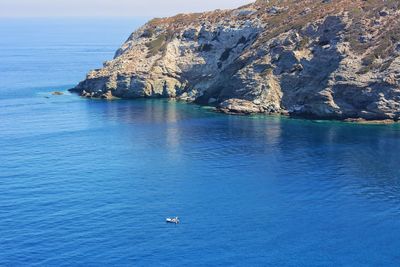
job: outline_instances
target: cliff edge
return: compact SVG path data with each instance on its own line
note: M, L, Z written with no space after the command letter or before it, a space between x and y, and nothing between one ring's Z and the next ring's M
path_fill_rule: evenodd
M277 113L328 119L400 120L400 1L386 0L259 0L251 4L235 9L192 14L182 14L169 18L154 19L133 33L116 53L114 59L104 63L103 68L89 72L85 80L71 90L87 97L122 98L163 97L215 106L220 110L229 113Z

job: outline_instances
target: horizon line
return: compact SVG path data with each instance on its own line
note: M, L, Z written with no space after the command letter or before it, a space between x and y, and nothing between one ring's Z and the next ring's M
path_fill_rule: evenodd
M0 19L84 19L99 18L122 19L149 19L158 18L169 17L167 16L124 16L126 15L119 16L107 15L101 16L103 15L87 16L81 16L77 15L77 16L72 15L68 15L66 16L0 16Z

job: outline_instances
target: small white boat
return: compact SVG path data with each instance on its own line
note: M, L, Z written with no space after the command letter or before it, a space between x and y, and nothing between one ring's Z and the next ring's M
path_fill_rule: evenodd
M174 217L176 218L166 218L166 222L168 223L172 223L179 224L180 222L178 217Z

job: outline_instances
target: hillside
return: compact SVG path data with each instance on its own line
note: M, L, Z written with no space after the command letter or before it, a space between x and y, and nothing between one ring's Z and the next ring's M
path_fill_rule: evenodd
M162 97L214 106L227 113L273 113L331 119L399 120L400 113L400 2L393 0L299 0L259 0L254 3L232 10L218 10L211 12L192 14L181 14L174 17L154 19L133 33L117 52L114 59L104 63L103 68L91 71L84 80L72 90L86 97L121 98Z

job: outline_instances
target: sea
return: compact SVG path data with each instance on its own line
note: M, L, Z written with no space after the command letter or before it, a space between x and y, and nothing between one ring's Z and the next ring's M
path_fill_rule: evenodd
M88 70L101 67L103 62L110 59L133 30L146 21L142 18L43 19L0 19L0 266L400 266L400 125L366 125L329 121L315 121L272 116L234 116L219 114L208 108L164 99L102 101L85 99L66 91L84 79ZM180 217L180 224L166 224L166 217ZM53 96L52 91L62 91L65 95Z

